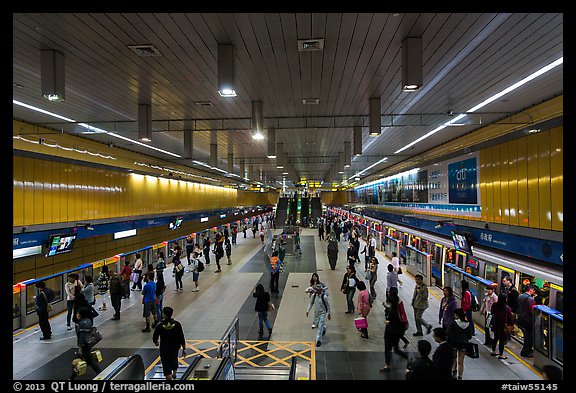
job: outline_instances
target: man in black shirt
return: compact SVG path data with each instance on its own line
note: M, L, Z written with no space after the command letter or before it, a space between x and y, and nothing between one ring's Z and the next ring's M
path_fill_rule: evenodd
M432 360L428 357L431 351L431 344L426 340L419 340L417 346L419 355L416 359L409 362L408 365L408 371L406 375L406 380L439 380L438 371Z
M186 344L181 324L172 318L173 310L171 307L164 307L162 312L163 318L162 322L156 325L152 338L155 345L160 347L160 357L164 374L167 380L172 380L176 378L176 372L178 368L178 351L182 346L182 356L186 355ZM158 341L160 338L160 344Z

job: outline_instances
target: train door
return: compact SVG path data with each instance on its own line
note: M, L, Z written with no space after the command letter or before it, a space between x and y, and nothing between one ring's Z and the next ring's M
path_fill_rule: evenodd
M465 252L459 251L457 250L455 254L455 261L452 263L458 267L463 270L465 270L466 267L467 255Z
M446 248L440 244L436 243L432 254L431 265L431 272L432 284L433 284L441 288L443 287L443 267L444 259L446 255Z
M421 247L422 243L421 238L416 236L412 236L412 240L411 245L418 250L421 250Z
M517 290L521 293L518 284L518 276L514 270L500 265L498 265L498 278L496 282L498 283L499 292L497 293L501 293L501 292L504 287L502 280L506 277L511 277L513 284Z
M480 271L483 272L483 278L484 278L497 284L497 286L499 282L498 279L498 269L497 265L494 264L486 261L480 261L481 265L480 267Z

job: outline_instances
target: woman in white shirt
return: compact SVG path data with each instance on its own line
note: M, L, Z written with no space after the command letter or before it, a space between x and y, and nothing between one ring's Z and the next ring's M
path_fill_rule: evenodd
M132 289L133 290L142 290L142 264L141 255L136 253L135 258L136 258L134 264L133 272L138 274L138 278L136 282L134 282Z
M71 324L71 320L72 316L75 297L76 293L82 291L83 285L79 280L79 275L74 273L68 274L68 280L65 285L65 290L67 302L67 330L72 330Z

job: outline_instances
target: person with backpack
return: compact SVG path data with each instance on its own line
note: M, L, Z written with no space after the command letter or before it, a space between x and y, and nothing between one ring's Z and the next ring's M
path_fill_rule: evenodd
M366 286L363 281L359 281L357 285L357 289L359 290L358 295L358 303L357 308L361 317L365 318L367 323L367 317L372 307L373 301L372 297L368 291ZM368 338L368 331L367 327L360 329L362 338Z
M408 355L406 352L399 350L399 342L407 328L407 319L403 303L398 296L397 288L391 288L387 295L387 298L385 304L385 324L386 324L384 333L385 355L385 365L378 371L383 372L389 371L392 357L392 349L393 351L408 361Z
M461 302L460 306L466 315L466 319L471 323L469 328L471 332L471 335L475 335L474 323L472 319L472 313L474 305L472 304L474 296L473 297L469 289L469 282L463 279L461 282Z
M423 281L423 276L419 274L414 275L415 281L415 286L412 301L412 306L414 310L414 314L416 329L417 331L412 335L417 336L423 336L422 325L424 325L427 330L426 334L430 334L432 327L432 325L426 322L422 317L424 312L429 306L428 299L428 288Z
M470 347L469 342L472 336L469 327L470 320L468 321L465 313L462 308L459 308L454 311L455 318L446 331L447 340L451 343L454 349L452 374L453 378L462 379L464 370L464 359L466 354Z
M101 370L98 364L92 355L92 347L87 340L89 334L93 326L91 318L92 313L90 309L84 307L77 309L76 317L79 322L75 327L76 331L78 351L77 353L80 357L89 366L94 370L96 374L99 374ZM77 369L73 367L73 371L70 379L73 380L78 376Z
M51 339L52 332L49 320L49 312L51 311L51 307L50 303L54 298L54 293L51 289L46 287L45 281L38 281L35 285L38 290L38 293L35 298L35 302L36 312L38 316L39 321L39 325L42 333L42 337L40 337L40 340L47 340Z
M199 291L199 282L198 284L199 277L199 273L204 270L204 264L200 261L199 257L199 253L195 252L194 252L192 256L192 259L190 267L190 271L192 272L193 280L195 287L192 291L195 292Z
M308 317L310 311L314 306L314 320L313 325L317 325L316 340L316 347L320 347L322 343L322 339L327 330L325 321L326 317L330 320L331 318L330 303L326 289L327 289L321 282L307 289L307 292L311 293L309 304L306 313L306 317Z
M178 357L179 349L182 348L182 357L186 356L186 343L182 326L179 322L173 319L173 313L174 311L172 307L166 307L163 309L161 322L156 325L154 331L152 338L154 345L159 347L162 367L166 380L172 380L176 378L176 373L179 366Z
M124 265L120 271L120 274L122 278L123 294L122 299L126 299L130 297L130 285L132 274L132 269L128 260L124 261Z
M224 242L224 237L219 233L216 234L214 250L213 251L215 255L216 260L217 270L215 270L215 274L221 272L220 260L224 257L224 250L223 246Z

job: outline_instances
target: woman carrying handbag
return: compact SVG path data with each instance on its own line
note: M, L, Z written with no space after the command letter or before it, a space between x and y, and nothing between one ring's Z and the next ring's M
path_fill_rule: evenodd
M492 348L491 356L498 356L498 359L508 359L504 354L504 349L510 334L514 328L514 320L512 312L510 308L507 304L507 294L501 293L498 297L498 301L491 306L491 318L489 323L494 335L492 342ZM496 346L498 343L498 354L496 351Z
M364 318L365 322L364 323L365 326L358 329L362 332L361 336L363 338L368 338L368 331L367 326L368 328L367 316L370 312L372 306L370 302L370 295L364 282L360 280L357 285L357 289L359 290L358 295L358 306L357 306L359 313L360 317Z

